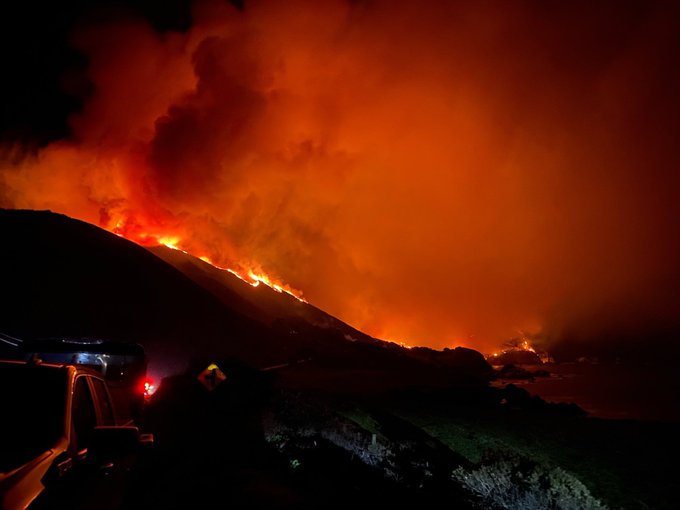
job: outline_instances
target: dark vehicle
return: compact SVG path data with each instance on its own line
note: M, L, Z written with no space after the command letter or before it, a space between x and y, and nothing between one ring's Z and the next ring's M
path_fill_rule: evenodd
M138 344L88 338L52 338L32 340L22 340L5 335L0 335L4 349L0 350L0 358L28 361L36 357L44 363L76 365L92 369L100 374L106 381L113 400L119 425L128 424L139 421L144 401L145 392L149 383L146 377L147 361L143 347Z
M0 425L0 509L7 510L54 508L117 508L124 493L122 488L140 452L153 440L151 436L142 434L133 425L120 426L107 383L100 373L82 366L0 360L0 403L2 410Z

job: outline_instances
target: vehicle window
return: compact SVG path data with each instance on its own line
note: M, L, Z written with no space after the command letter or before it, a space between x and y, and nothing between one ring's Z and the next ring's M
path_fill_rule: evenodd
M81 450L87 448L91 434L96 424L96 417L94 405L86 377L81 377L77 378L74 392L72 412L72 417L73 429L75 433L75 445L77 450Z
M115 425L115 423L112 405L104 382L99 379L91 378L94 388L95 394L100 406L100 411L102 422L100 425Z
M56 442L65 434L65 404L67 392L67 372L59 368L19 364L0 363L0 473L7 472L22 465L41 453L55 446Z

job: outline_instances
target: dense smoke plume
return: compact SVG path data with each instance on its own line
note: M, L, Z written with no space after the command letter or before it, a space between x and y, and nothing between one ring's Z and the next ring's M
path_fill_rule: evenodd
M143 242L173 236L184 249L236 269L257 266L303 292L307 300L372 335L435 347L464 345L487 350L521 331L580 336L677 330L680 313L680 159L678 155L680 17L676 6L649 2L462 2L317 1L283 2L249 1L241 11L228 2L200 1L194 4L192 28L185 32L158 32L141 20L120 16L88 23L73 33L72 44L90 59L87 74L92 90L81 111L71 118L72 135L28 156L7 158L0 169L0 203L6 207L50 209L95 223ZM6 154L21 154L21 147L5 147Z

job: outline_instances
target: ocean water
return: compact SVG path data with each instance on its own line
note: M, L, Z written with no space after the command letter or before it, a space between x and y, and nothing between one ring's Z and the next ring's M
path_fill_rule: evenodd
M509 383L523 387L533 395L537 395L549 402L572 402L577 404L594 417L610 419L627 419L651 421L680 422L680 372L677 366L670 364L658 364L574 363L522 366L529 370L546 370L551 373L550 377L537 377L534 382L503 380L495 381L493 385L502 387Z

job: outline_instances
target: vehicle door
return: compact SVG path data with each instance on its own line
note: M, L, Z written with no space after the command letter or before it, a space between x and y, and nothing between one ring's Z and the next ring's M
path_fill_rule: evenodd
M88 461L88 448L94 428L99 425L114 425L115 421L111 402L104 382L100 379L84 374L78 374L75 379L71 404L71 423L69 453L72 459L71 469L61 479L50 484L35 504L36 510L66 509L82 510L89 509L105 510L119 508L128 473L114 470L112 466L97 466Z
M104 380L94 377L88 377L91 387L93 397L94 396L96 404L95 408L97 413L97 426L111 426L116 425L116 418L110 393Z

